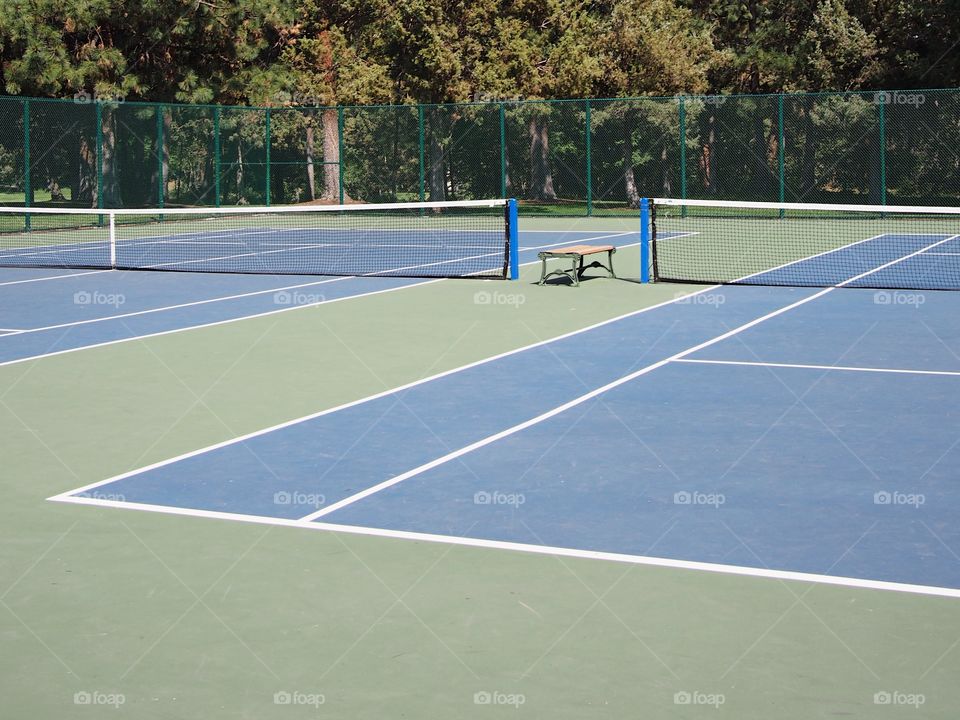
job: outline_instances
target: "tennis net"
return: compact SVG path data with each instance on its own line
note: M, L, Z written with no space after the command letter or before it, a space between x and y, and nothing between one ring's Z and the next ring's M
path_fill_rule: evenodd
M465 277L506 278L509 267L512 224L507 200L471 201L331 206L301 206L118 210L0 207L0 266L137 269L206 272L349 275L421 277Z
M668 282L719 283L828 287L835 286L899 289L960 289L960 208L877 206L658 199L650 201L653 278Z

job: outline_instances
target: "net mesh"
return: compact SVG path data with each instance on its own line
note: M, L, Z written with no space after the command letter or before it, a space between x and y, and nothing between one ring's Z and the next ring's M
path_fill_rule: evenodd
M652 201L653 276L660 281L825 287L838 286L901 289L960 289L960 208L913 208L905 206L880 209L870 206L716 202L661 199Z
M71 210L0 208L0 267L69 267L168 270L203 272L400 276L409 277L506 277L509 258L509 232L505 200L463 203L267 208L208 210Z

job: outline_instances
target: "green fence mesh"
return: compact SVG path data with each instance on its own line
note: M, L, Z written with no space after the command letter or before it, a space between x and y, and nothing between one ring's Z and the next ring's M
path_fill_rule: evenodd
M474 199L509 196L521 199L521 212L585 215L632 213L642 196L715 199L939 205L960 205L960 90L501 102L414 106L257 108L90 101L87 97L59 100L0 97L0 200L4 205L45 204L85 207L165 207Z

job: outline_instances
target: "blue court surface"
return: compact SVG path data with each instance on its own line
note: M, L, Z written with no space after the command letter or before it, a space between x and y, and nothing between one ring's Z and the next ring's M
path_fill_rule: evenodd
M147 272L43 268L0 269L0 365L88 347L227 322L378 293L388 292L436 280L425 278L338 275L248 274L173 272ZM621 247L638 244L639 232L596 231L520 231L520 264L537 262L537 251L566 244L598 240ZM216 248L207 239L190 250L208 266ZM183 258L182 239L177 242L176 254ZM286 252L291 246L287 237L281 244ZM167 247L159 252L168 256L172 251ZM170 246L168 238L157 246ZM142 249L143 241L132 244Z
M960 364L960 303L953 293L729 286L685 291L684 297L522 349L56 496L56 500L493 546L730 572L960 596Z

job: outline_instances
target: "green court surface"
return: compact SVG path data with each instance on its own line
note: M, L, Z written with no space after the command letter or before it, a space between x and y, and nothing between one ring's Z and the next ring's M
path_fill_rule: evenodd
M955 718L960 701L960 603L950 598L473 547L46 502L51 495L660 303L689 288L596 279L575 288L535 285L540 267L528 264L517 283L450 280L237 322L111 345L0 367L0 446L4 501L0 510L0 686L4 718L454 718ZM536 227L628 228L628 221L543 220ZM636 246L616 254L617 273L629 277L639 261ZM520 298L511 303L477 304L475 293L493 288ZM900 700L885 706L883 693Z

